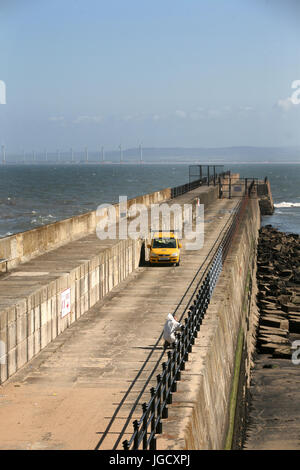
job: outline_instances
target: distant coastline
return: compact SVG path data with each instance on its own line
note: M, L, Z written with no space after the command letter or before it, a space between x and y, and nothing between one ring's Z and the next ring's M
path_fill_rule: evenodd
M2 155L0 163L5 164L94 164L108 165L106 164L249 164L300 164L300 147L255 147L241 146L239 147L229 147L211 148L197 147L193 148L179 147L159 147L129 148L121 151L108 149L101 151L74 149L72 152L63 150L54 152L49 150L39 151L25 151L21 154L11 151L7 147Z

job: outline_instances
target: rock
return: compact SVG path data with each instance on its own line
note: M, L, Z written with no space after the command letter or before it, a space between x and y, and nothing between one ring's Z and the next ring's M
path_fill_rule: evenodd
M283 319L287 318L288 317L287 313L279 309L261 309L261 314L264 315L270 315L282 318Z
M281 347L274 349L272 356L272 357L276 358L280 358L289 359L291 358L291 348L289 347Z
M274 315L264 315L260 317L260 324L262 325L269 326L277 328L281 328L281 323L283 320L283 319Z
M263 343L259 348L260 353L265 354L269 354L267 353L273 354L274 350L277 349L278 349L278 344L274 343Z
M260 334L258 337L258 342L259 344L266 343L271 343L283 345L289 345L290 343L290 341L288 339L278 335L268 334Z
M300 305L296 305L292 303L287 303L285 304L281 304L281 307L284 312L289 313L293 311L296 312L300 312Z
M272 303L268 301L264 300L259 300L258 303L262 308L271 309L269 310L274 309L276 310L276 305L277 307L276 303Z
M291 316L290 318L289 316L289 329L290 333L300 333L300 318Z
M280 232L276 229L269 225L260 229L259 241L257 253L257 282L259 291L257 295L257 304L259 308L260 314L257 339L258 350L263 353L271 353L273 357L282 358L291 358L291 351L289 337L289 333L300 333L300 237L296 234L288 234Z
M273 334L278 335L283 337L287 337L289 332L288 328L276 328L268 326L262 325L260 325L259 332L263 334ZM287 322L288 324L288 321Z
M284 304L289 302L291 299L291 295L280 295L279 297L278 295L278 300L279 302Z

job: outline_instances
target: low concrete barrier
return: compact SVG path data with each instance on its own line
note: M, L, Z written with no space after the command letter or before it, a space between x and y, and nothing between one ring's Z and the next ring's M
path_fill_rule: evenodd
M82 237L94 231L101 218L106 216L107 210L103 209L99 215L96 210L70 218L36 228L0 239L0 259L5 260L6 265L6 269L10 270L18 265L71 241ZM143 204L148 207L153 204L162 202L171 198L171 187L165 189L131 199L127 201L127 209L136 204ZM114 204L117 216L119 215L119 204Z

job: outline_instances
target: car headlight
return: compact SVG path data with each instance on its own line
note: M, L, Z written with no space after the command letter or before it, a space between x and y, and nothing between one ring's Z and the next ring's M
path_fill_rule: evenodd
M177 258L178 254L176 251L174 254L173 252L171 256L174 257L176 256Z
M153 253L151 253L150 256L153 257L157 257L160 255Z

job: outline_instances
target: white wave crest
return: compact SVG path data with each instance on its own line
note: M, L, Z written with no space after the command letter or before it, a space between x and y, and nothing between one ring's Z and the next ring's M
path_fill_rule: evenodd
M285 208L296 207L300 207L300 203L288 202L283 202L279 203L275 203L274 206L274 207L279 208Z

